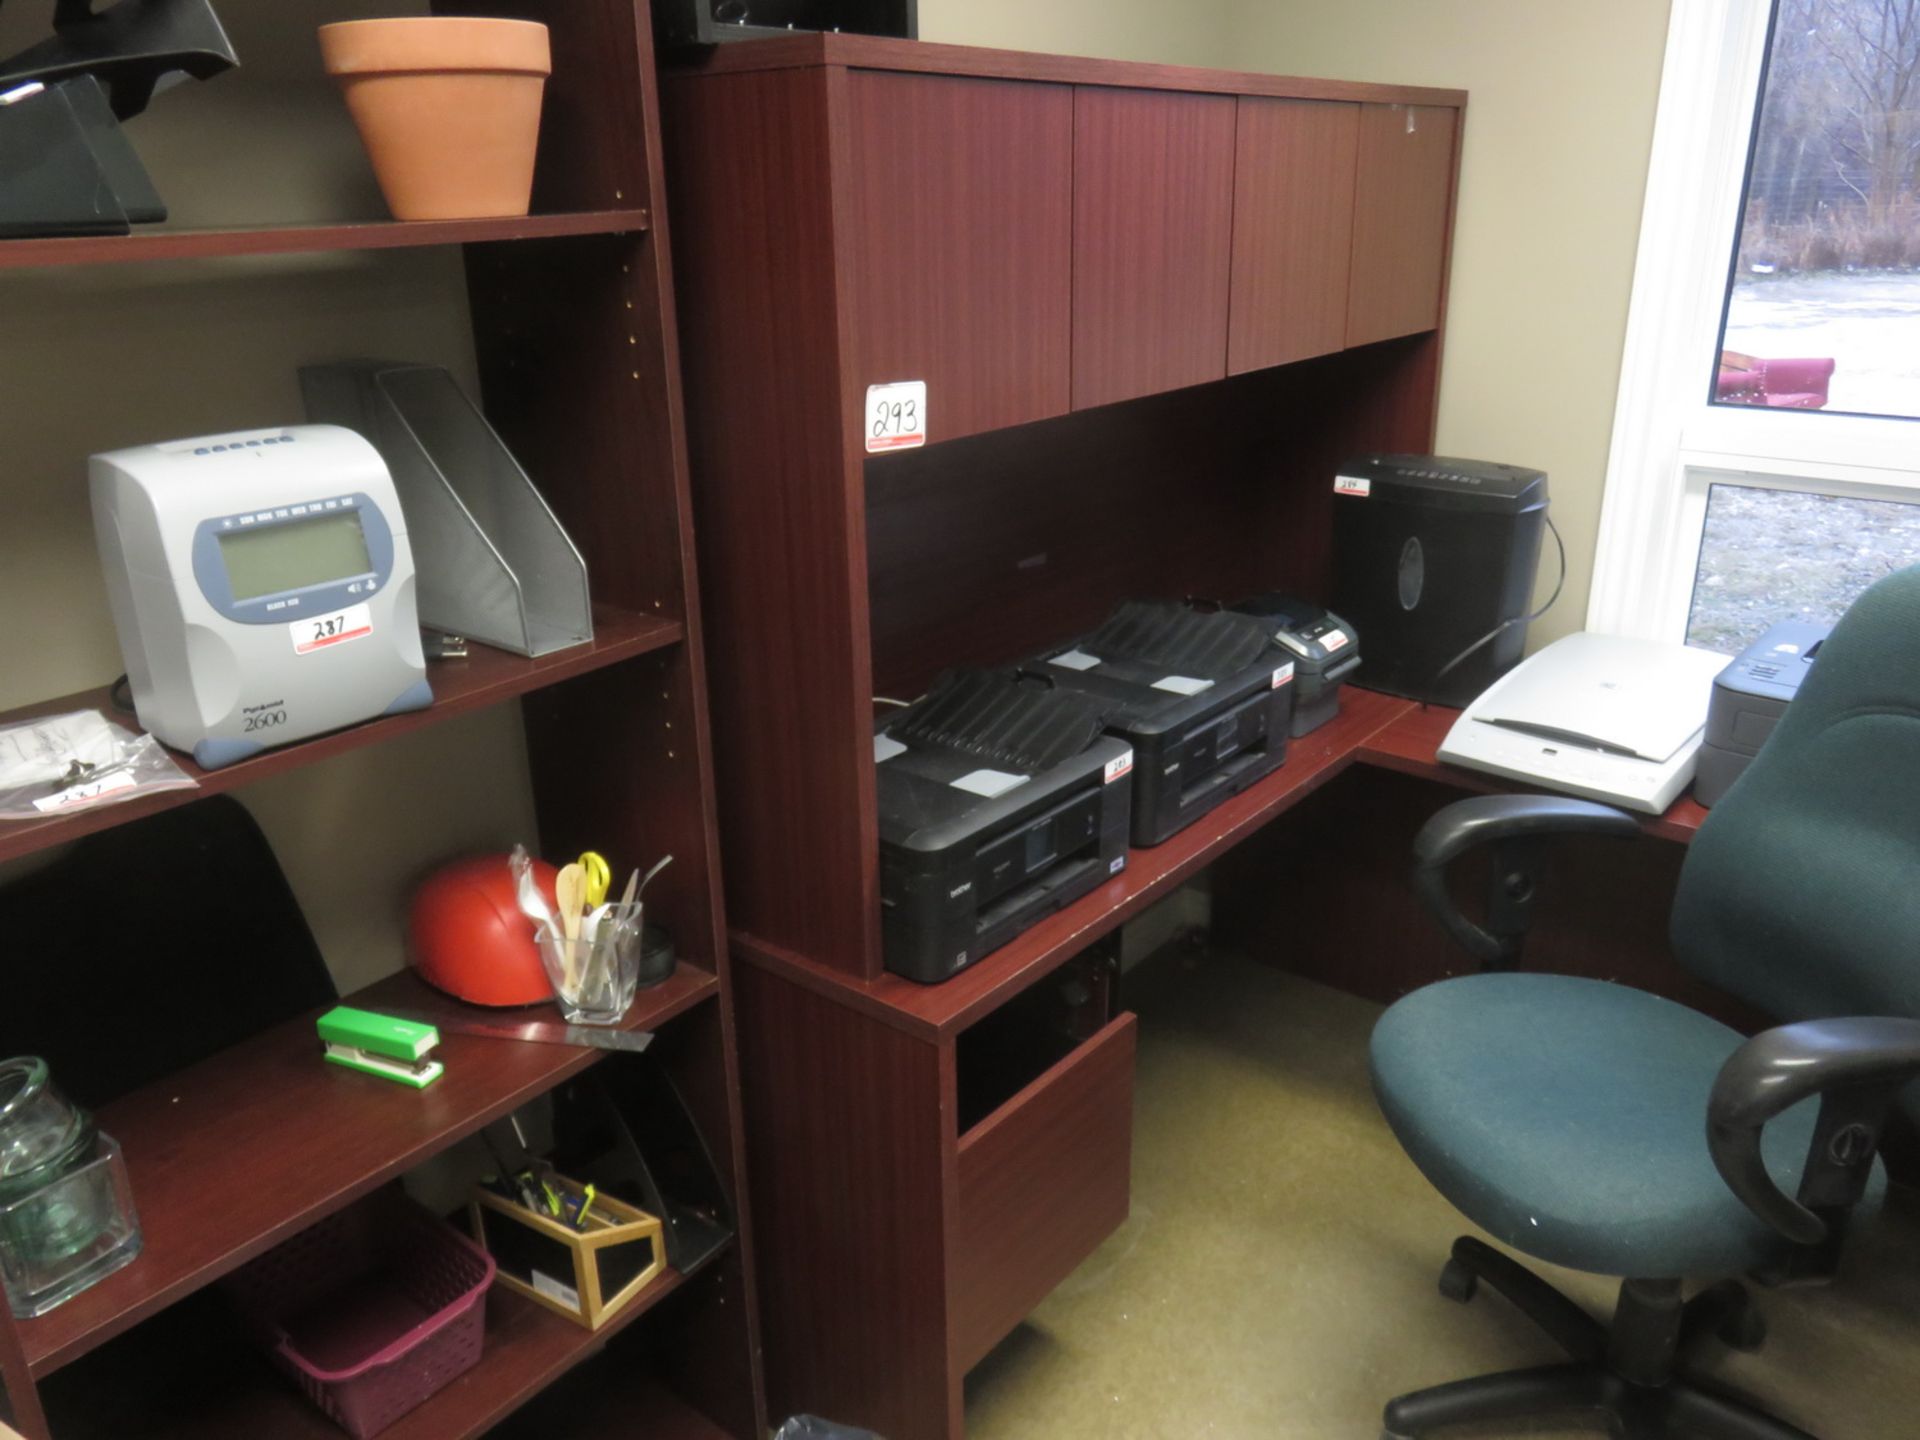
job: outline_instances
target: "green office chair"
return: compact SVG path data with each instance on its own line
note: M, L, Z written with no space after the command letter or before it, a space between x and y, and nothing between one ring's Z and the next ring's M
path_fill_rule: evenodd
M1617 984L1539 973L1499 973L1517 962L1547 838L1569 831L1637 837L1634 820L1608 807L1545 796L1481 797L1436 814L1416 840L1416 888L1489 971L1429 985L1390 1007L1371 1038L1372 1075L1380 1105L1405 1150L1434 1185L1469 1218L1508 1246L1547 1262L1623 1278L1611 1330L1502 1253L1474 1239L1458 1240L1440 1281L1443 1295L1465 1302L1483 1281L1518 1306L1568 1352L1569 1363L1468 1379L1401 1396L1384 1409L1388 1436L1419 1437L1458 1423L1596 1411L1623 1440L1811 1440L1807 1432L1682 1377L1689 1346L1706 1333L1751 1349L1764 1332L1738 1279L1723 1279L1683 1302L1681 1277L1821 1278L1831 1274L1850 1218L1879 1201L1885 1181L1875 1159L1883 1124L1900 1091L1920 1070L1920 567L1874 585L1837 626L1773 737L1700 829L1686 859L1671 922L1672 945L1685 968L1788 1024L1750 1039L1679 1004ZM1495 883L1485 923L1471 922L1447 897L1445 869L1458 855L1491 845Z

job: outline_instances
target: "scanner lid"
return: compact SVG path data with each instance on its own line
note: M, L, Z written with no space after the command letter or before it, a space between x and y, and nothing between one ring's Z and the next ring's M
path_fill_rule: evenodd
M1727 662L1724 655L1680 644L1580 632L1556 641L1522 663L1470 705L1467 716L1485 723L1655 763L1666 762L1703 729L1714 679Z

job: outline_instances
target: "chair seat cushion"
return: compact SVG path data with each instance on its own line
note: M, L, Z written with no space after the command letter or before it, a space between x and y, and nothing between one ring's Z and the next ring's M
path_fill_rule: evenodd
M1405 1150L1434 1185L1470 1219L1512 1247L1551 1263L1612 1276L1667 1277L1740 1273L1778 1257L1786 1244L1738 1202L1713 1166L1706 1140L1707 1102L1717 1072L1744 1037L1694 1010L1642 991L1589 979L1529 973L1496 973L1451 979L1417 990L1386 1010L1372 1035L1371 1066L1378 1102ZM1782 1190L1795 1194L1818 1110L1812 1100L1775 1119L1763 1138L1763 1153Z

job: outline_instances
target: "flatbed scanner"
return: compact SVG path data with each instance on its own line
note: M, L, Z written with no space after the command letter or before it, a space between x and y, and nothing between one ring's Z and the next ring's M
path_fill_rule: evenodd
M1095 888L1126 865L1133 750L1126 742L1102 734L1102 709L1086 698L1041 681L979 670L944 675L924 698L882 721L874 737L879 823L883 961L889 970L922 984L944 980L1012 939L1040 919Z
M1727 661L1723 655L1684 645L1581 632L1556 641L1523 662L1474 700L1456 722L1438 751L1441 760L1646 813L1661 814L1693 779L1713 681Z
M1295 666L1292 656L1275 646L1269 622L1252 616L1170 603L1130 602L1121 606L1100 628L1066 647L1054 647L1029 662L1026 668L1099 705L1107 732L1133 746L1137 756L1132 799L1132 843L1143 848L1161 843L1223 801L1280 767L1285 759L1292 715Z

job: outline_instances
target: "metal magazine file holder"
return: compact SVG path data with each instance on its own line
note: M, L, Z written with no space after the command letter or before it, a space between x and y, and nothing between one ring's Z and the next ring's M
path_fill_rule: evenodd
M594 637L585 560L525 472L448 372L439 367L379 361L353 361L301 368L300 382L309 421L341 425L367 437L385 460L400 496L415 564L420 624L532 658L588 642Z

